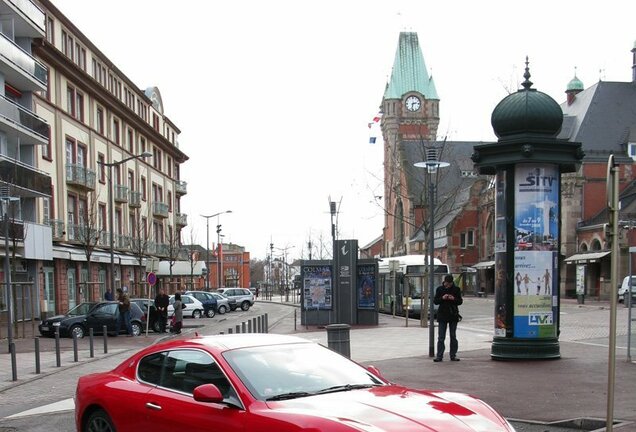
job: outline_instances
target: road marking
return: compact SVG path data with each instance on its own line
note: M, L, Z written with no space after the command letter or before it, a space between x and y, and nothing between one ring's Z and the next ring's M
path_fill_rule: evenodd
M74 410L74 401L72 397L67 399L50 404L28 410L5 417L7 419L23 417L34 415L50 413L70 410Z

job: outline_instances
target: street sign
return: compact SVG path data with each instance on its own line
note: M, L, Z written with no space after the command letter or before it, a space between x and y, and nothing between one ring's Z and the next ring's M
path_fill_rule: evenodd
M149 272L147 275L147 283L152 286L154 286L155 285L157 281L157 277L155 273L153 272Z

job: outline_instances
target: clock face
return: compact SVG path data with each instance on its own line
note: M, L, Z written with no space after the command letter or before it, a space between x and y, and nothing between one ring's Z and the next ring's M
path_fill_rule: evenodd
M405 100L405 105L408 111L414 112L419 110L421 106L421 103L419 98L415 96L410 96Z

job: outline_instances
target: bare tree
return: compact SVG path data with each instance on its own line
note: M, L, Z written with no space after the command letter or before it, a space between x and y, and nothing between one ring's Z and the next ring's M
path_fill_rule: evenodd
M143 260L149 256L150 231L150 227L148 226L147 219L143 218L139 219L140 213L139 209L135 210L134 226L129 228L132 235L131 244L131 249L137 260L140 270L145 270ZM135 281L136 286L142 282L140 281Z
M196 237L193 228L190 228L190 239L188 247L188 259L190 266L190 285L191 289L194 289L194 269L196 264L199 260L198 253L199 252L196 243ZM209 270L207 267L210 263L206 263L206 271L209 272Z
M173 280L173 269L174 265L178 259L180 254L181 246L180 235L174 233L175 229L168 229L168 238L167 251L169 267L169 279L171 283Z
M96 295L93 289L93 285L91 267L91 258L96 247L100 245L105 246L109 244L105 229L105 213L100 214L99 195L96 191L89 191L80 198L79 202L78 225L69 229L74 229L73 236L74 240L80 243L86 257L88 275L85 280L80 280L80 284L84 285L86 292L90 294L84 300L93 300ZM109 228L114 231L114 226Z

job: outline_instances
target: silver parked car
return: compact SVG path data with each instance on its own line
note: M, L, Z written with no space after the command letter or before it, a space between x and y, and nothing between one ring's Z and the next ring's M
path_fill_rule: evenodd
M254 296L250 290L246 288L219 288L215 292L222 294L230 299L233 299L237 302L233 309L231 304L230 307L233 311L236 307L240 307L243 311L247 311L254 303Z
M214 292L210 294L215 297L217 301L217 312L220 314L224 314L229 311L232 310L231 306L234 305L234 309L236 309L236 302L233 298L232 300L222 294L217 292Z

